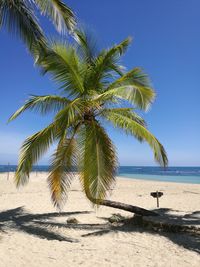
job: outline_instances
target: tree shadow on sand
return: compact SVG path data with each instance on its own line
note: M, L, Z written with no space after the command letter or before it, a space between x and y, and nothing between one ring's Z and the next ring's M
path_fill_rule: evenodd
M63 217L73 215L91 213L88 211L66 212L59 212L39 214L33 214L26 212L24 208L22 207L17 207L19 208L11 209L6 211L0 212L0 231L5 233L9 230L12 230L22 232L33 235L40 238L50 240L54 240L72 242L78 242L78 240L63 236L58 233L54 232L52 228L46 226L50 226L50 223L47 223L46 220L55 219L53 218L59 217Z
M108 227L104 227L104 229L100 229L84 235L81 235L85 237L90 236L100 236L111 232L115 233L120 232L128 232L132 233L137 232L143 233L144 232L151 234L163 236L170 240L174 243L187 249L196 252L200 254L200 211L196 211L182 216L173 215L169 212L173 210L167 209L158 209L154 210L162 216L158 217L151 217L150 221L159 222L165 223L165 225L170 227L163 228L155 227L155 225L141 223L141 220L138 221L138 216L131 218L125 219L120 223L116 223L112 224ZM197 232L182 232L183 228L190 230L194 229L193 226L199 231ZM106 221L108 221L108 218L100 218ZM147 217L147 222L149 219Z
M200 253L200 234L194 233L185 233L179 232L181 226L189 226L189 228L195 226L200 228L200 210L183 216L172 215L170 212L173 210L167 209L154 210L162 216L150 218L153 220L160 220L168 225L177 225L177 227L170 227L167 229L160 229L150 225L141 225L138 221L137 217L125 219L118 223L109 223L109 218L101 218L106 222L102 224L73 224L69 225L55 222L40 222L40 226L42 224L60 227L62 227L80 230L86 230L89 232L81 235L82 237L93 236L101 236L107 234L111 232L115 233L120 232L127 232L131 233L138 232L147 232L150 234L156 234L167 238L176 244L183 247L187 249L195 252Z
M91 213L89 211L65 212L58 213L58 212L53 213L35 214L27 213L22 206L18 208L6 211L0 213L0 230L3 231L11 230L20 231L33 235L40 238L44 238L50 240L55 240L71 242L78 242L78 240L60 235L52 230L54 229L61 228L87 231L87 233L82 234L81 237L85 238L89 236L101 236L110 233L127 232L131 233L138 232L142 233L145 232L151 234L163 236L170 240L176 244L183 247L188 250L196 252L200 254L200 233L190 233L180 232L178 226L195 226L200 228L200 211L196 211L192 213L183 216L179 216L169 213L173 210L163 209L156 210L161 216L152 218L152 220L160 220L170 225L171 224L178 225L177 228L162 229L156 228L152 225L139 224L137 217L129 218L117 223L109 223L108 218L99 218L105 221L104 223L94 224L70 224L53 221L54 218L59 217L64 217L74 215Z
M196 211L191 213L189 213L183 216L179 216L169 213L173 210L167 209L158 209L154 211L158 213L162 216L156 217L151 217L150 222L154 222L163 223L169 227L163 228L155 227L155 225L150 223L141 223L141 220L138 221L138 216L132 218L126 219L120 224L117 226L111 226L109 230L102 230L87 234L84 236L93 235L101 235L111 232L109 231L116 232L120 231L123 232L147 232L151 234L163 236L170 240L174 243L187 249L196 252L200 254L200 211ZM184 228L189 231L191 230L191 232L187 232L182 231ZM192 232L195 228L197 232ZM106 217L102 219L108 220ZM146 217L148 222L149 218Z

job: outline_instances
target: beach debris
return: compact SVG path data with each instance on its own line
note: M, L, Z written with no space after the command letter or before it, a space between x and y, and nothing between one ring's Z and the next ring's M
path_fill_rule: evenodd
M69 224L78 224L78 220L74 217L70 217L65 221Z
M115 214L113 214L109 219L108 217L108 221L111 223L119 223L124 222L126 218L124 217L119 213Z
M163 192L155 191L157 192L151 192L150 194L152 197L157 199L157 207L159 207L159 199L162 195L163 197Z

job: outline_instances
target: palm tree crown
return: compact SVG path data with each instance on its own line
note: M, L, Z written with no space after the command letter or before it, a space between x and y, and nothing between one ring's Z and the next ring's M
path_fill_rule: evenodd
M15 180L17 185L25 184L28 180L32 167L54 142L57 142L57 148L52 157L51 166L48 182L51 190L53 203L59 207L63 204L73 177L73 167L78 166L81 184L86 195L90 200L95 199L97 205L99 200L104 199L107 193L115 179L115 173L117 166L117 160L115 148L104 127L104 123L108 122L141 141L146 141L153 150L155 159L160 165L167 166L166 152L161 144L147 128L145 121L136 113L136 109L147 110L155 98L155 93L151 86L147 75L138 67L126 72L119 62L120 58L125 52L130 43L130 38L126 39L119 44L107 49L97 52L94 45L83 31L76 31L77 45L72 45L61 42L52 43L46 52L45 56L40 59L39 64L44 74L48 72L59 86L61 91L61 95L31 96L29 100L9 119L12 120L28 109L44 114L54 111L54 119L50 125L26 139L22 146Z
M31 52L32 52L38 44L45 45L45 39L44 34L38 22L38 19L36 15L36 9L40 10L41 14L45 15L51 19L59 32L67 30L72 31L75 25L75 19L72 10L61 1L59 0L0 0L0 29L3 27L7 28L8 31L20 37L25 43Z

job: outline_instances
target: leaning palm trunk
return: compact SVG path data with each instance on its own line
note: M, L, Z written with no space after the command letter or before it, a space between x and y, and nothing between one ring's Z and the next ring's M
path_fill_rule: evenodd
M123 203L109 200L101 200L89 199L94 203L99 203L99 205L105 206L113 208L119 209L133 213L134 213L141 216L158 216L158 214L152 211L144 209L144 208L139 207L128 204Z
M158 216L158 213L139 207L128 204L123 203L109 200L101 200L92 198L91 196L87 194L87 198L93 203L97 205L100 205L105 206L122 210L126 211L142 216Z
M147 128L145 121L136 113L136 109L147 110L154 99L155 95L147 76L140 68L135 68L124 74L124 69L118 64L120 57L126 50L130 42L129 38L107 50L95 52L94 44L82 31L76 31L77 41L76 46L64 43L53 43L45 52L45 56L41 56L38 62L43 72L51 74L53 79L59 84L62 91L60 95L33 96L9 119L12 120L28 109L42 113L54 112L55 116L51 124L42 130L26 139L22 146L18 166L15 177L17 186L27 183L32 166L37 163L40 158L55 141L58 145L52 158L50 172L48 179L53 204L59 208L64 204L73 178L73 167L77 165L80 176L80 182L87 198L95 205L102 205L125 210L141 215L156 215L153 212L134 206L112 201L106 200L107 193L115 182L118 163L115 147L107 133L104 126L106 122L134 137L141 142L147 142L152 150L156 161L162 166L166 166L168 161L164 147L158 140Z

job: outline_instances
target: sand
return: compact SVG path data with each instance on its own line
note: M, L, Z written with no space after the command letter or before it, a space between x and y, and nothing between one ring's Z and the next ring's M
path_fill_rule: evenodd
M52 205L46 181L47 173L40 174L31 173L30 184L18 190L14 186L11 174L8 182L5 174L0 174L0 266L5 267L32 267L45 266L49 267L84 266L158 266L169 267L200 266L200 237L191 235L149 231L132 225L109 225L107 218L111 217L113 213L119 213L124 216L132 217L131 213L102 206L98 211L94 210L83 194L77 181L73 183L67 202L60 215ZM188 219L191 223L200 224L200 185L184 184L136 180L121 178L117 178L117 182L112 194L111 199L151 209L156 209L156 200L150 196L150 192L158 190L163 191L164 195L160 200L160 205L173 218L178 215ZM67 224L66 220L74 216L79 222L78 224Z

